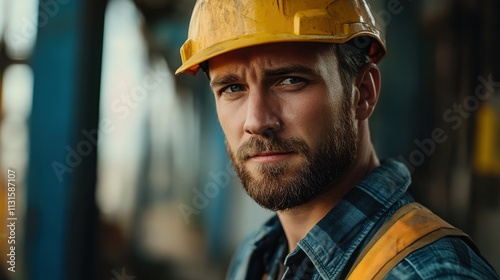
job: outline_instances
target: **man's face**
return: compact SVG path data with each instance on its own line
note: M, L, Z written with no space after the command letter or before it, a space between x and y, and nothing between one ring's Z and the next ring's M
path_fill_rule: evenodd
M218 117L226 137L226 145L229 155L247 193L261 206L276 211L290 209L306 203L333 186L335 182L349 169L356 157L358 138L354 120L353 109L350 92L344 90L338 71L337 59L331 46L324 44L302 43L279 43L259 46L233 51L213 58L209 61L210 83L215 95Z

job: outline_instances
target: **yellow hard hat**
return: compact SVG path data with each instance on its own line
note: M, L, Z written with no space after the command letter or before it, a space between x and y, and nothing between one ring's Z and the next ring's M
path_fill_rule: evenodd
M234 50L256 45L277 42L317 42L344 43L356 37L365 36L373 38L369 53L371 60L376 63L386 54L385 39L381 28L377 24L365 0L219 0L198 0L195 4L189 27L188 38L180 50L183 65L176 70L176 75L186 72L194 75L199 68L201 63L215 56Z

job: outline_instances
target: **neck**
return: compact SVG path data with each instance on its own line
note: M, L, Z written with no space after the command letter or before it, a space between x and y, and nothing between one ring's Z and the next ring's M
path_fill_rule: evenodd
M301 239L305 237L308 232L343 198L345 194L360 182L375 168L380 165L374 149L369 137L362 137L360 143L360 147L357 161L353 165L344 175L341 179L329 187L328 191L319 196L307 203L295 208L277 212L282 225L287 239L289 252L293 251Z

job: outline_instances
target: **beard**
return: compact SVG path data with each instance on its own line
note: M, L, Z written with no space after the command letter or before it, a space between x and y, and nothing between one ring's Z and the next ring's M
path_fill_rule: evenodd
M331 125L325 129L325 134L319 141L317 150L313 151L301 138L281 138L274 134L272 137L254 136L239 147L234 154L226 141L226 147L231 160L246 192L256 202L263 207L273 211L281 211L294 208L309 202L334 186L336 181L340 179L348 170L357 157L358 141L357 133L351 113L350 106L350 101L345 98L339 117L331 121ZM244 166L250 156L261 152L274 152L279 153L292 152L298 154L304 161L299 165L284 161L256 165L254 175Z

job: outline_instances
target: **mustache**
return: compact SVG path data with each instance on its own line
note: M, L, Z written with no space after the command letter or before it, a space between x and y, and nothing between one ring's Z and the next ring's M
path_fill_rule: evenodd
M287 138L287 139L278 137L274 137L269 139L260 137L253 137L239 147L236 153L236 157L238 161L244 161L258 153L291 153L289 152L301 153L308 156L310 152L309 146L302 140L298 138Z

